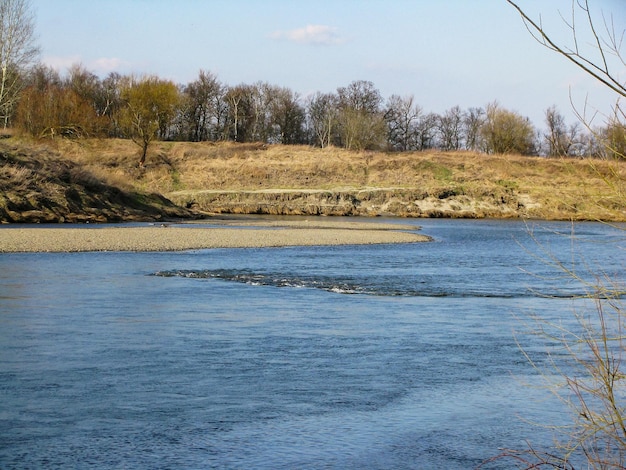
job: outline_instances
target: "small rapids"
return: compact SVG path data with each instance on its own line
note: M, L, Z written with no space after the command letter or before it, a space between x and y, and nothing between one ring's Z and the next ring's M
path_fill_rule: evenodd
M194 279L216 279L247 284L253 286L263 286L318 289L343 294L362 294L391 296L398 295L409 295L400 291L392 292L372 286L364 286L349 280L339 280L335 278L327 277L299 276L288 276L277 273L259 273L243 270L219 270L180 270L158 271L153 275L163 277L178 277Z
M494 285L484 286L474 286L463 283L436 282L428 277L422 280L414 279L410 282L405 279L399 279L393 276L387 277L362 277L356 278L316 275L301 275L289 273L256 272L249 270L220 269L210 270L180 270L157 271L153 275L159 277L175 277L193 279L214 279L256 286L266 286L280 288L294 288L317 289L339 294L396 297L444 297L463 298L467 297L498 298L542 297L567 298L607 297L608 293L586 292L582 289L571 286L565 289L561 286L561 292L552 291L549 295L530 286L520 286L516 289L503 290ZM620 297L625 295L621 292L612 297Z

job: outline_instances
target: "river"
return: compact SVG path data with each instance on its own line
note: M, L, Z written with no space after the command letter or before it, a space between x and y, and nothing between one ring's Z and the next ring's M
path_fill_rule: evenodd
M552 264L556 258L590 281L600 271L624 283L624 229L601 224L475 220L401 220L397 223L418 225L434 242L394 245L201 250L164 253L45 253L0 255L0 468L64 468L410 469L468 469L500 453L502 449L550 446L551 430L534 425L568 423L568 414L547 391L536 387L542 377L521 352L522 345L540 366L548 362L542 338L527 334L531 314L569 325L575 310L588 307L578 297L586 288ZM511 468L498 459L484 468Z

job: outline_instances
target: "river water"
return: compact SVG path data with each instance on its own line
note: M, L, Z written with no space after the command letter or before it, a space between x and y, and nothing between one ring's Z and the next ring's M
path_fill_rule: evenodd
M540 365L546 358L542 340L526 333L525 319L534 314L568 325L574 309L586 308L576 297L586 289L550 263L553 256L589 279L600 271L624 283L624 230L600 224L524 223L519 221L399 220L424 227L421 232L435 238L431 243L396 245L203 250L169 253L0 254L0 468L220 468L469 469L509 448L550 445L551 432L534 424L567 423L567 413L538 384L539 375L522 355L518 341ZM484 468L508 468L505 462L497 460Z

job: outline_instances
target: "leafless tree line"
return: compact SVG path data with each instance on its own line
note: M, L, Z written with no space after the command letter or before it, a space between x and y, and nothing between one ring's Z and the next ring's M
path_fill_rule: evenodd
M604 128L589 132L578 124L567 124L563 115L553 106L545 111L545 131L539 132L528 119L493 102L485 106L463 110L457 105L440 114L425 111L412 96L391 95L386 101L372 82L360 80L339 88L333 93L317 93L303 98L288 88L276 86L265 82L227 86L209 71L201 70L195 80L184 85L176 85L175 111L158 127L158 138L167 140L256 142L312 145L321 147L336 146L359 150L419 151L428 149L463 150L491 153L580 157L584 156L607 157L606 147L599 144L597 136L602 135L626 146L626 129L620 123L610 123ZM120 114L127 104L123 98L123 89L135 78L112 73L103 79L79 65L72 66L63 78L55 69L38 64L22 77L21 99L10 116L10 123L36 135L60 134L69 135L105 135L111 137L129 137L120 122Z

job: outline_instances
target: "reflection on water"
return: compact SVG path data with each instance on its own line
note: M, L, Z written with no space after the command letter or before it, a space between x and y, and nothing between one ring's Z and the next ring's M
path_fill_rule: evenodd
M550 434L519 418L557 424L566 417L551 397L533 386L540 379L521 354L513 336L516 330L540 365L546 358L536 338L523 335L519 318L533 312L567 323L585 287L570 280L535 256L541 251L520 222L464 221L418 221L436 242L412 245L213 250L178 253L101 253L1 255L0 267L0 468L428 468L467 469L498 453L501 447L523 448L525 438L538 445L552 442ZM612 276L623 274L623 253L614 249L622 234L600 224L583 224L578 234L587 265L593 261ZM536 228L534 237L553 254L572 262L570 240L554 233L552 227L569 234L568 224L552 224L548 229ZM558 291L554 299L537 294Z

